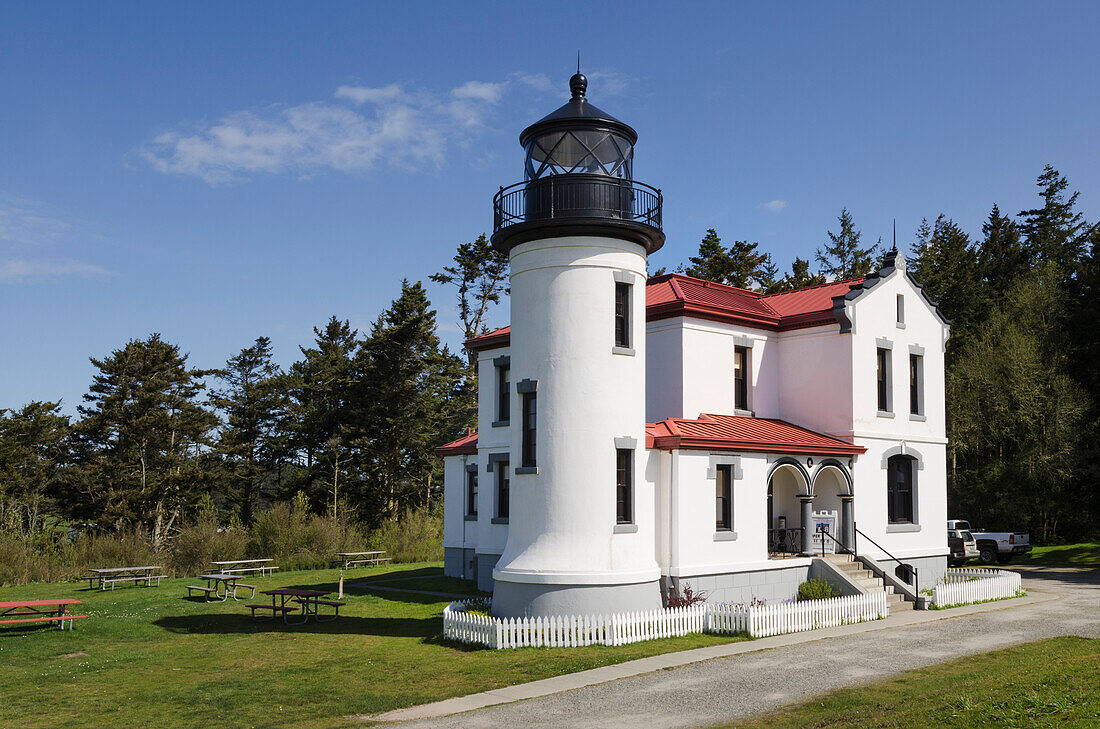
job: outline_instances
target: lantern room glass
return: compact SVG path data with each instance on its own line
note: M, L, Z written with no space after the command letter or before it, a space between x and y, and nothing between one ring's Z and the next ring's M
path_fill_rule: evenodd
M573 130L548 132L531 138L526 149L525 173L527 181L551 175L570 174L596 174L632 181L633 146L625 137L607 131L575 129Z

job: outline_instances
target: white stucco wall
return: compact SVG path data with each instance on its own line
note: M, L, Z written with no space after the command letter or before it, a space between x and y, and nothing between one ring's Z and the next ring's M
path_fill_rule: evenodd
M511 520L506 548L493 574L496 581L554 584L626 584L657 580L659 573L654 558L654 516L652 495L645 493L645 258L643 249L634 243L599 237L573 237L520 243L511 251L511 373L514 386L525 379L538 381L538 473L514 475L511 482ZM616 437L635 439L635 533L616 533L615 468ZM614 354L614 298L616 274L629 276L632 287L631 337L634 354ZM512 427L511 450L520 465L521 429ZM512 409L517 426L521 413L521 399L515 394Z
M478 540L478 522L465 520L465 477L467 464L476 462L476 456L449 456L444 458L444 527L443 548L476 548Z

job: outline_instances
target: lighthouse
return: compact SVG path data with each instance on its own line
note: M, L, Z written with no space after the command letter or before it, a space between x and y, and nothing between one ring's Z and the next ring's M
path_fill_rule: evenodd
M571 100L521 133L520 142L525 154L525 180L500 190L495 197L493 245L509 254L511 270L510 445L512 464L510 522L506 545L495 567L493 613L499 616L585 615L660 608L660 571L655 558L655 501L645 442L645 297L648 255L663 246L661 191L633 179L636 131L587 101L587 79L579 72L570 79Z

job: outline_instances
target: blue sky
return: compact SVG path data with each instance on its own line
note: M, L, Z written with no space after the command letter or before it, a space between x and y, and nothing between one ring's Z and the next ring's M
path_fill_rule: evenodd
M401 278L424 279L448 261L456 245L490 228L492 193L523 176L518 131L565 101L578 48L593 102L638 129L635 176L664 190L667 243L651 263L673 269L693 252L707 227L726 238L757 240L785 269L795 255L810 256L847 205L867 239L888 238L895 217L901 243L909 243L921 218L946 213L975 235L994 201L1011 214L1035 204L1034 179L1048 161L1068 176L1089 219L1100 217L1099 5L1087 3L716 3L479 3L463 8L441 3L25 3L0 5L0 408L59 397L73 413L94 372L88 361L154 331L181 345L196 366L215 367L259 335L271 336L284 366L332 313L364 330L398 292ZM430 287L448 341L457 344L451 291Z

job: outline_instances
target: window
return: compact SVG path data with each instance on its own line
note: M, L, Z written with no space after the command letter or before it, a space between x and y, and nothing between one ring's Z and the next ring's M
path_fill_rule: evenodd
M748 410L748 376L749 348L741 346L735 346L734 357L734 387L735 409L742 410Z
M634 451L630 449L616 449L616 520L618 524L629 524L633 522L633 475L632 477Z
M728 531L732 529L732 467L728 465L718 465L716 472L715 494L716 500L716 531Z
M509 463L506 461L497 461L496 466L497 504L497 518L505 519L509 517Z
M913 467L914 459L904 455L896 455L889 458L887 464L887 474L888 522L893 523L913 523Z
M615 288L615 347L630 348L630 302L632 285L616 281Z
M890 350L883 348L877 348L877 392L878 410L881 412L891 412L890 399Z
M498 424L506 424L510 419L510 366L507 364L497 366L497 418Z
M904 325L905 321L904 300L904 295L898 294L896 299L897 313L896 320L898 325Z
M467 516L476 516L478 512L477 504L478 488L478 474L476 469L467 471Z
M910 354L909 358L910 368L910 413L914 415L919 415L923 414L923 357L915 354Z
M537 460L536 441L537 411L536 392L523 393L522 400L522 465L528 468L535 467Z

